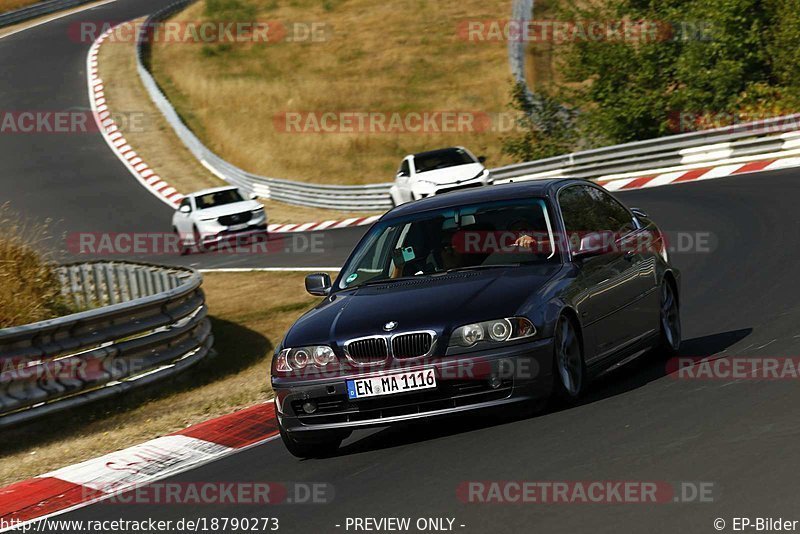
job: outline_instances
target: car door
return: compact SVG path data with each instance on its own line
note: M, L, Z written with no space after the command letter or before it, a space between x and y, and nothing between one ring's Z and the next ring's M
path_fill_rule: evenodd
M560 190L558 199L571 252L576 250L581 237L589 233L604 233L611 236L610 249L603 253L574 261L579 272L576 282L581 292L576 301L579 315L584 328L584 335L587 342L586 359L588 363L602 359L629 345L643 335L643 317L637 317L636 302L641 290L638 261L635 248L633 254L627 254L627 248L623 244L628 242L637 228L632 217L615 199L599 188L591 185L572 185Z
M626 284L625 300L631 302L623 312L623 320L630 326L630 343L656 331L654 326L658 323L652 319L658 316L658 301L655 253L650 245L646 229L639 224L634 215L609 193L599 187L595 187L596 195L607 225L618 229L615 249L619 252L618 257L629 264L620 267L627 270L629 278Z

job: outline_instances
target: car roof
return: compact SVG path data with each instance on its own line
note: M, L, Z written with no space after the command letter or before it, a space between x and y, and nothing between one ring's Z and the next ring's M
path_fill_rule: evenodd
M411 155L415 158L422 156L436 155L442 153L456 151L460 150L469 153L464 147L458 146L450 147L432 150L413 154Z
M188 195L194 197L212 193L229 190L234 189L239 189L235 186L221 186L223 187L210 188L199 190Z
M584 180L564 178L530 180L454 191L437 195L420 200L400 205L383 216L381 220L404 216L426 211L448 208L453 206L466 205L475 203L517 199L523 197L546 197L559 186L571 183L588 183Z

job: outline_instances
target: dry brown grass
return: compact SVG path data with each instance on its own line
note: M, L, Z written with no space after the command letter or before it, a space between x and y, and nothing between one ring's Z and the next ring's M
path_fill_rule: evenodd
M180 140L152 102L140 82L136 67L134 44L123 38L112 39L101 47L98 64L100 77L103 81L107 102L128 142L159 176L183 194L204 188L225 185L223 181L212 174L199 163ZM270 223L299 223L370 215L364 212L354 213L336 210L325 210L289 205L273 201L263 202L267 208ZM125 35L125 29L119 29L117 35Z
M0 446L0 486L95 457L179 430L188 426L272 398L268 381L269 366L274 347L294 320L318 301L303 291L304 273L213 273L204 275L204 286L211 315L217 356L187 371L175 381L155 385L151 388L71 411L67 415L57 415L17 428L3 431L3 440ZM252 298L259 293L264 298Z
M48 238L46 226L27 224L6 206L1 204L0 209L0 328L25 324L45 320L65 314L70 311L63 301L60 294L61 285L55 270L55 264L42 255L35 247Z
M278 0L270 1L242 0L245 4L256 7L256 20L320 22L332 29L328 41L312 43L282 42L267 44L211 45L158 43L154 48L154 70L158 80L191 128L217 153L244 169L264 175L326 183L363 183L392 181L398 163L405 154L441 146L462 145L488 157L491 166L508 162L500 154L499 132L466 133L286 134L274 126L275 115L286 111L356 111L397 112L457 110L462 111L499 112L507 110L511 83L505 42L467 42L458 36L458 21L468 19L507 19L511 13L508 0L462 0L454 3L435 0L397 0L389 3L370 0ZM200 2L177 16L177 21L203 20L206 2Z

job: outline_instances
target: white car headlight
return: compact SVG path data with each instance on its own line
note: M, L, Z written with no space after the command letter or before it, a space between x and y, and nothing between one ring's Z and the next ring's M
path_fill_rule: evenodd
M276 370L283 372L289 372L297 370L301 370L310 367L322 368L339 361L331 348L323 345L324 346L311 346L296 348L290 348L284 349L277 355Z
M531 337L536 334L536 330L531 321L523 317L512 317L469 324L456 328L451 337L450 346L463 347L471 347L482 341L503 342L516 340Z

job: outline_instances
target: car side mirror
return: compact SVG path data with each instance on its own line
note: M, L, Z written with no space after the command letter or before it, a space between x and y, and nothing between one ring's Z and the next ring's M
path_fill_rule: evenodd
M250 193L248 196L249 199L251 200L255 200L259 197L254 193Z
M613 249L613 239L614 237L612 232L592 232L581 237L581 240L577 251L574 251L572 255L573 259L582 259L602 255L612 251Z
M486 162L487 158L483 155L478 157L478 162L482 164Z
M183 205L179 207L179 212L184 213L190 213L191 211L191 207L188 205Z
M316 273L310 274L305 278L305 288L308 293L315 296L327 296L331 290L331 277L326 273Z

